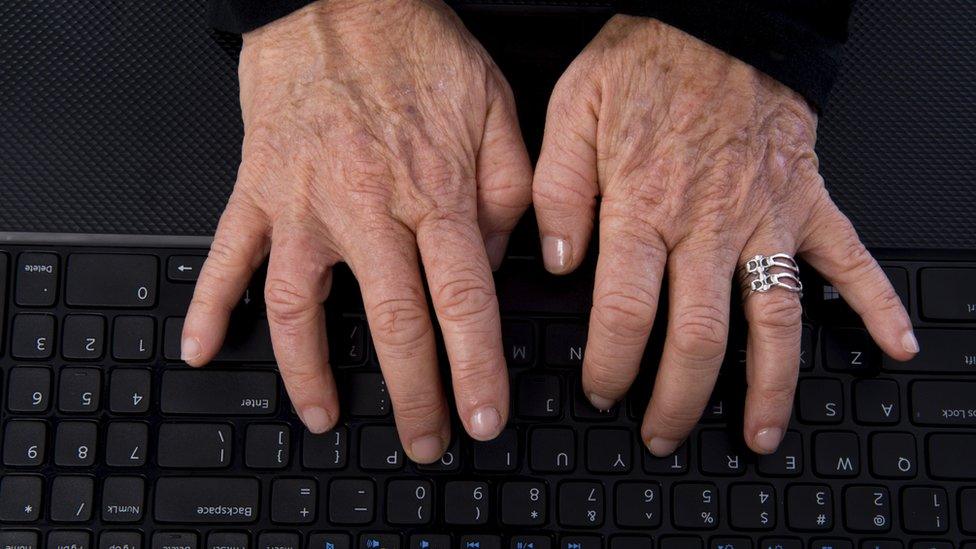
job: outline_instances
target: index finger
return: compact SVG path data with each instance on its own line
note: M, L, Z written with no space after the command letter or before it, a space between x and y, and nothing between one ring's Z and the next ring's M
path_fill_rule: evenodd
M507 370L502 350L499 311L490 266L480 231L474 219L467 220L451 216L441 216L421 223L417 231L418 243L436 313L444 338L450 364L458 412L467 432L476 440L491 440L499 434L507 421L509 400Z

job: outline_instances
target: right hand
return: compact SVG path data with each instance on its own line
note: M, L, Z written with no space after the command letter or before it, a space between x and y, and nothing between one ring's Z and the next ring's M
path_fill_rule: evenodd
M330 0L313 4L244 36L239 72L245 136L237 182L223 214L187 314L182 339L183 360L194 367L207 363L221 347L230 314L253 273L270 252L265 298L276 360L293 406L309 430L317 434L333 428L339 416L337 393L328 360L323 302L329 293L331 266L345 260L360 282L368 323L391 398L400 439L409 458L426 464L440 457L451 439L449 409L440 383L434 333L417 259L422 261L451 365L457 408L466 431L477 440L493 439L506 424L509 403L507 372L501 345L499 316L491 272L500 262L511 230L531 200L532 171L518 125L511 91L497 67L449 8L434 0Z

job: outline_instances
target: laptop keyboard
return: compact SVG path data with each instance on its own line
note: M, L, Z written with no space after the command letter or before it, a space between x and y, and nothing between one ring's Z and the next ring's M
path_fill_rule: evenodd
M505 352L511 371L512 411L510 426L493 442L474 442L459 433L442 460L422 467L406 459L392 422L391 406L352 279L340 268L328 306L330 342L343 408L342 425L317 436L301 428L275 370L258 275L238 306L227 341L215 364L193 370L179 362L179 334L206 249L54 245L0 246L0 340L2 439L0 479L0 549L199 549L803 549L976 549L976 508L976 262L926 260L898 257L882 262L916 324L921 354L909 363L885 359L835 290L819 280L807 279L801 372L791 427L777 454L757 458L741 443L744 323L734 323L724 370L699 427L673 457L655 458L644 449L638 434L662 343L652 336L642 374L628 398L608 413L592 409L578 388L589 294L585 274L552 280L532 258L511 258L498 276Z

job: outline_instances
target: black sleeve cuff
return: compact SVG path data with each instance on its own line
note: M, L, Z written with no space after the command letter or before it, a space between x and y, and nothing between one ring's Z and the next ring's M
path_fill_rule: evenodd
M847 23L854 0L670 0L623 0L619 12L653 17L682 30L746 62L800 93L818 110L824 106L839 69L841 48L847 37Z
M218 30L238 34L250 31L291 13L311 3L316 0L211 0L209 7L209 21L212 27Z

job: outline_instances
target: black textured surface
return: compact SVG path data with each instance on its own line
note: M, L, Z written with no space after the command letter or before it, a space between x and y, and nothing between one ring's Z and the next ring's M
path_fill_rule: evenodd
M0 230L175 234L210 234L233 182L239 155L240 128L233 45L216 38L204 25L205 2L194 0L155 0L142 2L75 0L4 0L0 10ZM824 174L838 203L851 216L869 245L880 247L976 248L976 14L968 0L861 0L857 6L846 61L833 98L822 121L820 151ZM480 10L467 14L468 21L511 79L522 110L523 125L530 147L537 145L548 88L575 53L599 27L599 16L514 16L511 9L496 15Z

